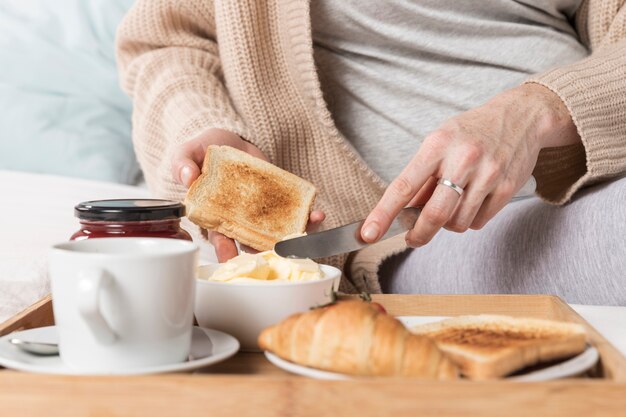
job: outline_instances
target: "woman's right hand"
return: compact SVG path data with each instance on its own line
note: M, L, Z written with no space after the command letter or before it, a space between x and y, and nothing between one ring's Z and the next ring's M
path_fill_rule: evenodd
M188 188L200 175L201 169L208 146L213 145L224 145L238 149L258 158L268 161L268 159L259 148L243 139L236 134L222 129L213 128L206 131L195 138L181 145L176 151L171 160L171 173L174 180ZM208 231L208 238L215 250L219 262L224 262L238 255L237 246L233 240L217 232ZM320 211L312 211L310 217L309 224L307 230L313 230L324 220L325 214Z

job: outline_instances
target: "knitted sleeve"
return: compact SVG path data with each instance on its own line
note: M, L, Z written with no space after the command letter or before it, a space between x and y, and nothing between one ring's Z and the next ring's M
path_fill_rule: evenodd
M156 196L181 200L185 191L183 187L174 183L170 173L170 159L175 147L210 128L222 128L246 137L245 125L230 101L223 79L216 37L213 2L209 0L201 1L167 0L137 0L118 28L117 37L117 58L122 87L133 99L133 140L135 149L149 187Z
M623 0L590 0L583 2L576 15L577 27L581 40L593 51L588 58L574 64L554 69L530 78L527 82L538 83L548 88L558 95L568 108L582 140L581 144L558 148L548 148L541 151L534 173L538 183L538 194L550 203L565 204L579 188L626 172L626 7Z

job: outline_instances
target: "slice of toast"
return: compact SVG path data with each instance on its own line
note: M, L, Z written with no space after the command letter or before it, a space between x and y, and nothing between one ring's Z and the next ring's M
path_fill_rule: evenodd
M219 232L259 251L272 249L275 243L288 235L302 234L305 230L316 194L316 189L311 183L270 163L228 146L208 146L201 174L189 189L185 201L187 216L191 221L206 229Z
M417 326L411 329L412 333L425 335L434 339L440 349L445 352L460 368L463 375L472 380L483 380L503 377L523 368L544 362L570 357L582 352L586 346L586 333L584 327L577 324L529 318L518 318L494 315L478 315L474 316L461 316L434 323Z

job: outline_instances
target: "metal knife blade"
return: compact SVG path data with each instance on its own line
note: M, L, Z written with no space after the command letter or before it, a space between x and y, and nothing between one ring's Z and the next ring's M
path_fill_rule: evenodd
M360 231L365 219L353 223L328 230L278 242L274 247L274 251L280 256L285 257L308 258L321 258L354 251L365 247L371 244L363 241L360 236ZM404 208L394 220L388 230L378 241L387 239L412 229L421 211L421 208Z

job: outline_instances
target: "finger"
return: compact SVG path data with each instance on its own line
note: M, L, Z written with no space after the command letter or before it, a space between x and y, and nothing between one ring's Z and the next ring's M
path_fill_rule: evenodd
M406 241L409 246L414 247L419 247L424 245L430 241L441 228L451 217L460 199L459 193L447 186L440 184L436 188L431 197L423 208L417 221L413 229L406 234Z
M192 160L188 158L184 158L172 162L172 174L175 181L189 188L193 182L199 177L201 171L197 164Z
M200 175L200 168L204 159L207 145L203 141L193 140L182 145L175 153L171 161L171 174L175 181L188 187Z
M444 228L453 232L462 233L468 230L487 195L487 193L479 190L475 187L474 188L470 185L465 191L450 219L445 223Z
M253 254L259 253L259 251L247 245L240 244L240 248L243 252Z
M234 241L220 233L214 232L209 232L208 236L211 243L214 247L218 260L221 263L233 258L238 255L237 247Z
M369 242L374 242L387 231L391 223L400 211L403 208L413 199L435 170L436 165L434 165L432 160L427 162L422 160L422 158L419 151L411 162L407 165L400 175L392 181L375 207L366 219L361 230L361 236L364 241Z
M198 138L187 142L180 146L177 153L180 157L191 159L196 165L201 166L204 160L208 146L213 142L202 138Z
M325 213L321 211L317 210L310 212L310 214L309 221L306 228L306 232L309 233L315 233L319 228L322 222L324 221L325 217Z
M484 202L487 196L495 189L495 185L501 180L501 172L493 167L483 167L476 175L472 182L467 186L457 207L450 220L445 224L445 229L460 233L467 231L472 224Z
M437 179L431 176L417 194L411 201L408 205L412 207L417 207L424 206L428 200L429 200L437 186Z
M471 224L469 228L478 230L484 227L511 199L516 191L516 189L509 180L505 180L498 185L494 190L494 191L487 196Z

